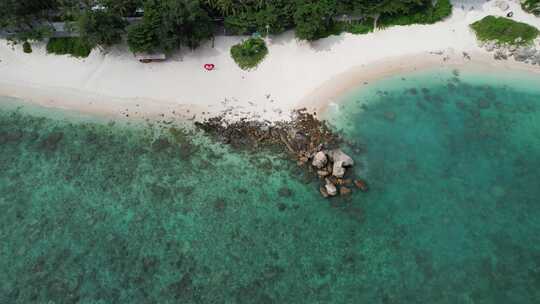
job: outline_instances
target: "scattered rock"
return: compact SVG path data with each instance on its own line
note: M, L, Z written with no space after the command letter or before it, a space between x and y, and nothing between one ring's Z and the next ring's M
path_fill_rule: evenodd
M278 205L277 206L279 211L282 212L286 210L287 209L287 205L283 203L278 203Z
M506 60L510 57L513 57L515 61L527 63L534 65L540 65L540 52L535 48L534 44L529 45L519 46L523 41L522 37L518 37L512 44L500 44L495 41L479 42L479 46L483 48L489 52L495 51L493 57L496 60Z
M358 179L354 181L355 186L363 192L365 192L369 191L369 188L367 184L364 180L360 179Z
M488 41L490 42L486 42L483 46L486 51L490 52L494 51L497 47L497 43L494 41Z
M495 51L494 56L493 56L495 60L507 60L508 57L505 51L501 49L499 49Z
M514 59L517 61L524 62L536 56L536 49L529 47L519 47L514 54Z
M328 195L331 196L336 196L338 192L336 186L327 179L326 182L325 189Z
M327 191L325 186L320 186L319 190L321 194L324 198L328 198L329 196L328 192Z
M314 155L312 165L317 168L320 169L326 166L328 159L326 155L323 151L319 151Z
M506 1L502 0L497 0L496 2L495 0L494 6L500 9L500 10L504 12L508 10L510 6L509 5Z

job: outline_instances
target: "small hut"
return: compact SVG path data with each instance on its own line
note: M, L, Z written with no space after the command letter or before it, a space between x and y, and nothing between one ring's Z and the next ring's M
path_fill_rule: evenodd
M161 62L166 60L167 59L165 54L163 53L135 53L135 57L138 58L136 59L142 63Z

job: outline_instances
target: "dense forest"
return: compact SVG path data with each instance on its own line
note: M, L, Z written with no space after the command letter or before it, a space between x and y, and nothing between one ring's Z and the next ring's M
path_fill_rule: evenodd
M103 48L121 42L126 35L131 50L135 52L172 52L183 47L194 48L218 33L236 34L240 35L258 33L263 36L270 34L277 34L294 28L297 38L305 40L314 40L345 31L356 33L370 32L375 27L384 27L417 23L433 23L442 19L451 13L451 5L449 0L248 0L1 0L0 5L0 26L3 30L12 33L12 39L19 41L38 40L49 37L52 33L51 22L66 21L80 34L79 46L88 48L99 47Z

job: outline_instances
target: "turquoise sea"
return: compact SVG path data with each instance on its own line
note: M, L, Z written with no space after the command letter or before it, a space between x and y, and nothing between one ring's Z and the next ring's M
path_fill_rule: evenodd
M324 200L318 193L318 182L284 157L262 151L236 152L192 130L167 121L152 123L124 120L115 122L37 107L2 97L0 106L0 303L536 303L540 300L540 78L520 73L493 73L439 69L392 77L358 87L325 115L347 141L346 148L358 162L354 169L370 183L371 191L366 194L357 192L349 199Z

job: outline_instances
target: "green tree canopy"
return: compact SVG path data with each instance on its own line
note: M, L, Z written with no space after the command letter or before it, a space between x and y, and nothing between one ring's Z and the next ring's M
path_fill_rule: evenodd
M142 23L132 26L128 32L128 43L132 51L138 52L142 51L147 52L154 52L158 51L171 52L185 46L192 48L196 48L201 42L210 38L213 34L213 24L208 14L200 5L199 0L148 0L145 4L145 13Z
M78 22L81 39L85 41L89 45L111 46L112 45L120 42L123 34L126 23L119 15L116 15L107 10L95 10L97 11L87 10L81 16Z
M51 30L40 22L47 19L47 17L56 9L58 4L56 0L0 0L0 28L8 28L18 34L14 38L21 40L27 40L29 39L38 40L42 38Z
M318 1L306 0L299 0L297 3L297 7L294 15L294 19L296 27L296 36L301 39L310 40L314 40L324 36L327 31L331 28L333 22L332 17L336 14L336 0L322 0Z

